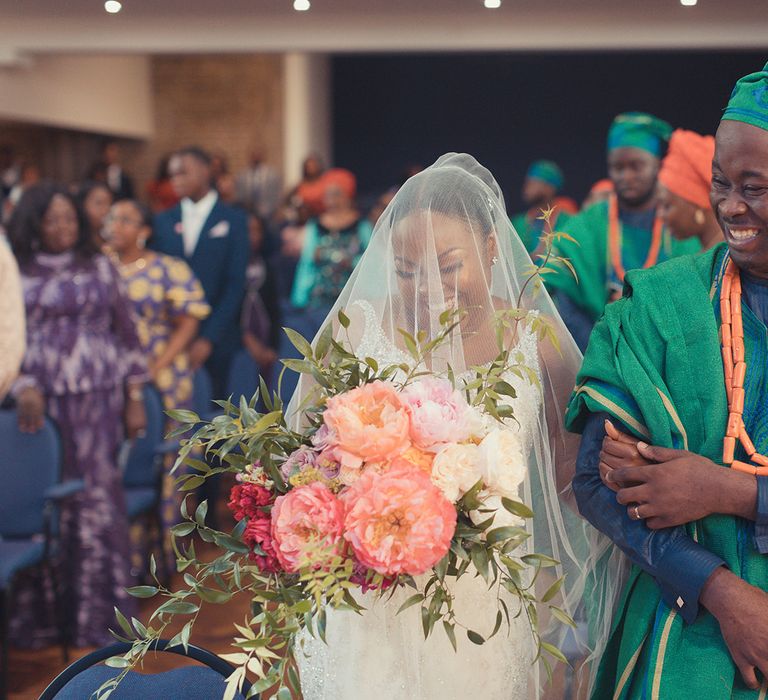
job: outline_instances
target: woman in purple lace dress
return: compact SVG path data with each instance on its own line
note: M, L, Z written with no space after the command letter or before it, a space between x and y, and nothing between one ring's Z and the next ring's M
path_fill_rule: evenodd
M51 185L39 185L25 192L9 225L10 240L20 266L27 317L27 349L20 376L12 390L17 400L20 428L28 432L40 429L45 412L58 424L63 448L62 478L84 480L84 490L66 502L61 512L61 552L58 579L64 587L70 639L75 646L99 646L110 640L108 629L114 622L113 605L130 613L134 604L124 589L130 585L128 527L120 472L117 467L117 453L124 436L133 437L147 426L141 390L146 377L146 364L120 276L107 258L95 251L89 231L70 194ZM34 571L17 583L10 634L16 645L38 647L56 641L56 633L45 598L51 596L50 582Z

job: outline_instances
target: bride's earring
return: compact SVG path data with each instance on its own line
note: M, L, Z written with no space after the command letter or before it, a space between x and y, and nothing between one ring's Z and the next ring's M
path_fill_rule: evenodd
M498 263L498 258L497 256L493 256L491 261L492 265L494 265Z

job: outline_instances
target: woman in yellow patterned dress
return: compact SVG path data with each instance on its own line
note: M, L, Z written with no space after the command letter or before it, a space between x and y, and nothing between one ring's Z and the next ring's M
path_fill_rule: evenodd
M110 246L116 257L116 263L126 283L129 298L134 302L139 338L147 354L149 370L153 383L161 394L165 410L193 408L193 371L190 366L186 348L197 335L199 324L210 312L202 287L187 264L182 260L148 250L145 243L152 233L151 213L136 201L124 200L114 204L107 220L107 231ZM169 473L174 461L171 457L166 463L162 486L161 521L164 537L169 539L169 530L179 519L180 494L174 486L174 477ZM174 570L172 550L166 538L165 552L170 572ZM169 418L165 427L169 431L175 427Z

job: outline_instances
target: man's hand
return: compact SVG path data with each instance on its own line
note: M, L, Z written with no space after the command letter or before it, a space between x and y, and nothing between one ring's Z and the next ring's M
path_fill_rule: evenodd
M722 635L734 662L738 668L746 685L756 691L760 685L755 670L760 671L764 679L768 678L768 594L744 581L722 566L712 574L705 584L701 592L700 601L713 615L719 622Z
M205 363L212 353L213 348L212 343L207 339L199 336L189 347L189 359L193 370L197 370Z
M30 387L23 390L17 398L18 423L21 431L27 433L34 433L42 429L44 422L46 403L43 394L36 388Z
M617 502L628 506L629 515L634 519L644 519L649 528L657 529L682 525L705 517L713 513L743 514L748 496L741 492L745 486L748 490L752 481L751 509L754 514L756 495L755 478L726 469L706 458L687 451L651 446L639 441L637 448L640 456L653 463L645 466L615 468L607 477L619 483L634 482L632 486L625 486L617 492ZM732 488L740 492L738 498Z

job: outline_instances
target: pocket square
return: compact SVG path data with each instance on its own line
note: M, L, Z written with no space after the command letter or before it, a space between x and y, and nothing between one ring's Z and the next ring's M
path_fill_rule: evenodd
M229 232L230 227L228 221L222 221L211 228L209 235L212 238L219 238L227 236Z

